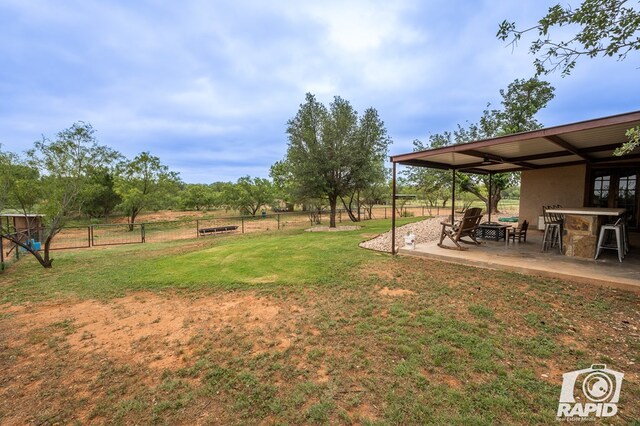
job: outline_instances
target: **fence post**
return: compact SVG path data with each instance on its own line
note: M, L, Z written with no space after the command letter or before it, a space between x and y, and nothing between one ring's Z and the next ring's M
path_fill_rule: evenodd
M145 224L143 222L141 225L141 242L144 243L146 242L145 228Z
M387 219L387 209L385 206L384 211L384 219Z
M244 217L241 217L242 233L243 235L244 233Z
M3 239L1 235L0 236L0 271L3 271L5 267L4 262L4 254Z
M91 228L92 230L92 225L89 225L87 230L88 232L87 237L88 235L87 247L91 247L92 243L91 239L92 235Z
M424 216L424 206L422 206L422 216Z
M197 218L196 223L196 237L199 237L199 221Z
M280 215L278 212L277 217L277 228L279 231L280 227Z

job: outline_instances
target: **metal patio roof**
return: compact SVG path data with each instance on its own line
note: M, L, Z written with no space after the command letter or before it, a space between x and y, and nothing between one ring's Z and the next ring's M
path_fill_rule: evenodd
M640 147L623 157L613 157L613 151L628 139L624 133L631 127L640 126L640 111L628 113L525 132L461 144L391 156L391 162L398 164L443 169L453 169L465 172L483 174L517 171L583 164L598 164L631 162L640 160Z

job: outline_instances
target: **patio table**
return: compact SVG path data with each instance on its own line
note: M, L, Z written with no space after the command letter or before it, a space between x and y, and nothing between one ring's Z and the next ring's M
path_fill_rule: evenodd
M563 240L563 250L565 255L594 259L600 225L608 218L615 218L625 215L626 209L622 208L607 208L585 207L570 207L568 208L555 208L547 209L547 213L564 215L564 222L563 227L564 231Z

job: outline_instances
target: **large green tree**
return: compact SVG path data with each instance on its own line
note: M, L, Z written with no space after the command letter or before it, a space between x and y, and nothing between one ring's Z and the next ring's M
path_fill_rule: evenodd
M275 196L275 190L270 180L262 178L245 176L238 179L236 183L227 188L227 201L230 206L238 210L243 214L248 214L255 216L258 211L265 206L272 204Z
M80 211L84 214L92 218L102 217L106 221L122 200L115 190L115 184L116 172L114 167L99 167L90 172L88 176L87 182L80 194Z
M508 86L506 90L499 90L502 98L501 107L496 109L485 109L479 121L466 126L458 125L456 130L430 136L430 146L423 146L421 142L414 143L414 149L419 150L463 143L520 132L538 129L542 127L535 117L536 113L547 105L553 97L553 88L549 83L536 78L526 79L517 79ZM461 189L474 195L485 203L487 211L497 212L500 199L504 190L518 182L518 175L513 173L497 173L492 175L491 194L488 193L489 185L489 176L458 173L458 179L457 183ZM426 189L441 190L439 185L443 185L447 177L440 171L410 171L407 177L410 182L420 188Z
M363 189L374 180L380 177L375 175L382 169L376 165L384 161L390 141L383 123L379 118L376 109L368 108L361 118L348 101L338 97L327 107L317 101L314 95L308 93L296 116L289 121L287 131L289 141L285 162L290 169L292 181L297 193L302 194L308 199L321 198L327 199L330 207L330 227L336 227L336 217L337 203L340 198L348 208L346 200L351 199L356 192Z
M579 58L615 57L620 61L626 59L629 54L640 50L640 2L624 0L584 0L575 8L558 4L549 8L547 14L538 20L538 22L523 29L518 28L515 22L505 20L500 24L497 37L516 45L526 34L535 34L528 50L535 56L534 63L537 75L550 73L560 69L563 76L569 75L576 65ZM615 151L614 155L625 155L640 145L640 126L626 130L628 141ZM558 32L552 36L553 30Z
M180 193L179 200L180 207L187 209L194 209L197 211L210 208L216 204L216 199L213 188L209 185L205 184L186 184Z
M131 160L123 161L118 168L118 174L115 181L115 191L122 200L119 207L127 216L130 230L133 230L133 225L138 215L145 209L160 208L167 203L178 190L179 180L178 174L169 170L168 166L162 164L159 158L147 152L143 152Z
M2 229L3 237L22 247L31 253L44 268L51 268L53 260L50 256L51 244L70 216L78 212L80 204L80 195L88 183L88 177L97 168L104 167L115 160L118 154L108 147L99 145L95 136L95 131L89 123L79 122L58 133L54 141L44 138L34 144L34 148L28 151L26 160L21 160L16 156L3 156L9 169L2 174L2 185L9 189L6 200L25 214L32 213L36 204L39 213L45 214L42 233L44 244L42 252L38 252L25 241L25 236L17 234L9 229Z

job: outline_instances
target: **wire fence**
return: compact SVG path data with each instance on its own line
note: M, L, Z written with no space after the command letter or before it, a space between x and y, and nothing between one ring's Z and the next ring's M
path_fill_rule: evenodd
M329 214L326 210L318 212L298 212L266 214L255 216L238 216L150 222L129 224L125 223L99 224L65 227L52 239L50 250L77 249L116 245L164 242L197 238L205 238L225 234L244 234L302 228L328 221ZM26 250L18 246L8 239L0 237L0 269L4 269L9 264L26 254ZM436 216L450 213L450 209L437 207L419 206L409 206L397 208L397 216L404 217ZM375 206L371 208L361 208L359 213L354 213L360 220L381 219L390 219L392 212L391 207ZM27 236L21 239L24 243L32 239L43 245L42 237L44 229L31 229ZM352 222L344 209L338 209L336 219L337 223Z

